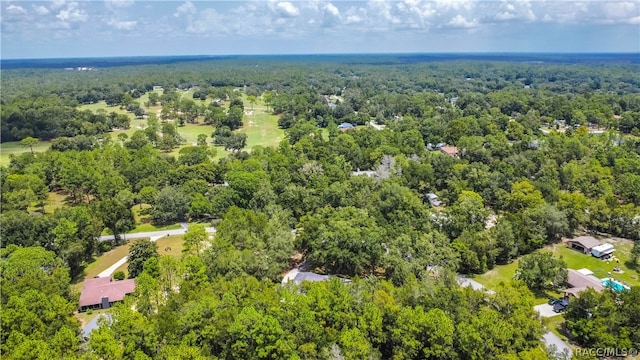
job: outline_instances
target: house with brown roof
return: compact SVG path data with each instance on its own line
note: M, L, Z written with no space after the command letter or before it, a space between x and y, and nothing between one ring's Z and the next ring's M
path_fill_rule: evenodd
M439 148L441 152L448 155L452 157L457 157L458 155L458 148L454 146L448 145L444 145Z
M126 295L135 292L135 280L133 279L114 281L109 277L102 278L95 278L86 280L81 293L79 301L79 308L81 312L90 309L108 309L116 302L123 301L125 296Z
M565 241L566 245L570 248L581 252L585 254L590 254L592 249L593 248L601 245L601 242L597 239L591 236L582 236L571 239Z
M586 269L575 270L573 269L568 269L568 276L567 283L569 287L563 291L566 298L567 297L572 296L579 297L579 293L588 289L589 288L593 289L596 291L600 292L605 289L602 284L601 280L594 276L590 270Z

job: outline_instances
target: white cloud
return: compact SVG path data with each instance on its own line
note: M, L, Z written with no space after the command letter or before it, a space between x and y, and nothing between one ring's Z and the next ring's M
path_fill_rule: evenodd
M197 19L192 20L187 27L186 30L187 33L196 34L217 34L225 33L226 29L223 25L222 17L218 13L215 9L209 8L201 11Z
M67 0L55 0L51 2L51 9L57 9L61 8L65 5L66 1Z
M112 19L107 22L108 24L109 25L118 30L132 30L137 25L137 21L120 21Z
M323 17L323 26L332 26L341 23L341 15L339 10L336 6L330 3L324 5L322 9Z
M449 27L458 28L473 28L479 25L478 20L474 19L470 21L468 20L464 17L458 14L450 20L447 24Z
M34 5L33 7L36 13L36 14L41 15L46 15L50 13L50 12L45 6L39 5L41 6L36 6Z
M192 15L196 13L197 11L196 7L195 7L191 1L186 1L186 2L179 6L174 14L175 17L178 17L184 14L188 15Z
M506 3L508 2L502 2L499 10L494 17L495 20L500 21L505 21L518 20L531 22L536 20L538 18L533 11L531 4L529 0L515 0L517 1Z
M26 14L26 10L23 7L16 5L11 4L5 8L5 12L6 10L8 14L13 15L17 15Z
M358 15L349 15L348 17L347 15L346 22L348 24L355 24L360 23L364 20Z
M474 4L474 0L435 0L434 2L437 8L445 10L459 10L463 9L468 10L472 8Z
M105 0L105 5L109 8L126 8L131 6L135 4L133 0Z
M55 17L64 22L84 22L88 20L88 14L83 10L78 8L78 4L76 2L68 3L68 7L65 9L60 11Z
M604 14L605 18L612 19L618 19L627 18L630 14L637 13L634 3L630 2L625 2L611 1L613 2L608 2L603 5Z
M300 13L298 8L290 2L281 2L277 3L276 8L281 17L297 17Z

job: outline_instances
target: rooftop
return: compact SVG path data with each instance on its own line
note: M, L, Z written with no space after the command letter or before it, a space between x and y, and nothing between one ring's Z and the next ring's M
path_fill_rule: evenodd
M585 275L587 269L576 270L572 269L568 269L568 278L567 282L571 288L566 290L565 289L565 293L570 293L574 295L589 288L591 288L597 291L602 291L604 287L599 279L592 275Z
M454 146L446 145L443 146L439 148L444 153L448 155L453 157L457 156L458 152L458 148Z
M330 276L326 275L322 275L310 272L301 272L297 273L294 279L295 283L299 285L304 281L316 282L321 281L326 281L330 279Z
M582 236L567 240L567 242L575 242L588 249L590 249L601 244L601 242L597 239L591 236Z
M126 295L135 291L135 279L129 279L117 281L113 281L108 276L103 278L95 278L86 280L83 287L79 302L80 307L95 305L100 304L103 297L108 297L109 302L122 301Z

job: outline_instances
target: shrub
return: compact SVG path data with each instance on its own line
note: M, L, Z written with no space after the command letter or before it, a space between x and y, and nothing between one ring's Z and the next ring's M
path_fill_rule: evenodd
M118 271L113 274L113 278L116 280L121 280L125 279L125 273L122 271Z

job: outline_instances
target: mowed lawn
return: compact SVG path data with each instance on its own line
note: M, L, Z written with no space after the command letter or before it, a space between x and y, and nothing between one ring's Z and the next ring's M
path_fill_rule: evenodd
M163 237L157 240L156 243L158 247L158 254L161 256L167 255L172 256L177 258L182 255L183 243L183 235L174 235ZM115 270L117 271L123 271L128 278L128 262L126 262Z
M7 166L10 162L10 155L15 154L19 154L31 151L29 147L25 147L19 142L6 142L0 144L0 166ZM34 152L42 152L47 150L50 146L50 142L45 142L41 141L41 142L34 146L33 149Z

